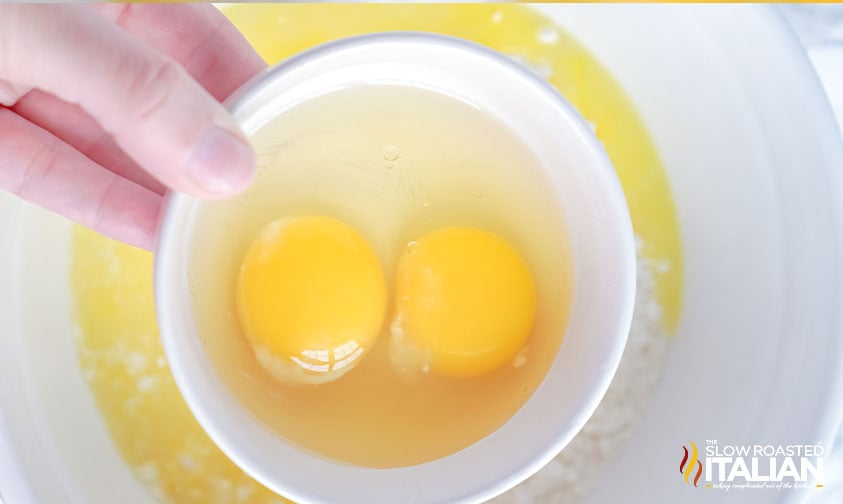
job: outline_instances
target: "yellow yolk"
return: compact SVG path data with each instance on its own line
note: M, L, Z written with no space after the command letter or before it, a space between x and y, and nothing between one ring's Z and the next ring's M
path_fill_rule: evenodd
M383 323L387 300L385 279L376 254L368 242L352 227L336 219L322 216L301 216L275 220L262 230L243 259L236 286L236 303L241 326L260 364L280 381L289 384L316 384L335 380L353 368L375 341Z
M401 370L432 372L443 376L465 378L480 376L513 362L525 345L533 326L536 309L536 293L529 267L514 247L497 235L480 229L464 227L450 227L432 232L409 244L400 257L397 268L395 317L391 325L392 337L390 350L394 364Z

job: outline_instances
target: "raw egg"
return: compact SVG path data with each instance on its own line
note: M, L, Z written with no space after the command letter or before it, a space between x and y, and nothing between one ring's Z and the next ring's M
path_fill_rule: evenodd
M564 337L571 297L571 256L562 206L545 166L517 133L483 109L433 90L390 84L375 84L338 89L296 104L249 135L258 152L258 177L246 193L231 199L202 205L197 217L189 276L194 293L194 319L220 378L250 413L285 440L328 458L366 467L393 468L425 463L459 451L498 429L526 402L546 374Z
M536 308L536 290L528 264L512 245L494 233L471 227L448 227L427 234L409 243L398 261L396 277L396 303L395 316L391 326L392 335L391 354L396 367L406 370L419 370L450 377L466 378L484 375L514 361L526 343L534 323Z
M375 252L363 236L346 223L333 218L321 216L299 216L275 220L262 229L243 259L236 284L236 302L240 323L259 363L279 381L289 384L317 384L335 380L353 368L376 340L384 319L387 300L385 280Z

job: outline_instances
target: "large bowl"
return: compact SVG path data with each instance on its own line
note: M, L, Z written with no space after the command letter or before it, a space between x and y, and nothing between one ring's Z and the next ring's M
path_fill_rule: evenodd
M654 502L796 502L809 493L834 492L833 488L775 492L751 491L712 494L714 490L689 487L678 472L683 444L711 439L739 443L823 443L828 448L841 419L843 367L841 252L843 248L841 221L843 147L824 94L802 49L772 7L729 5L568 5L540 7L597 55L625 89L648 126L666 167L679 216L685 265L684 305L681 320L660 384L619 457L605 468L599 484L585 502L627 502L639 498ZM0 346L0 493L8 504L46 503L154 503L120 458L78 368L67 284L69 225L61 219L0 194Z

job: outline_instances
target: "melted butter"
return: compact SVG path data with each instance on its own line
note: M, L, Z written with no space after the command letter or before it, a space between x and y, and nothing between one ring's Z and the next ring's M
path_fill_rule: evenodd
M628 201L635 231L644 243L641 252L653 266L666 329L674 330L679 319L682 284L682 265L678 225L666 176L650 139L631 103L608 73L578 43L552 25L550 20L526 7L514 5L301 5L230 6L225 12L269 63L274 63L294 53L329 40L360 33L389 30L415 30L439 32L473 40L521 59L547 78L592 122L617 170ZM270 503L285 502L243 474L210 441L187 409L165 364L155 322L151 281L152 255L110 241L80 227L74 231L71 284L76 300L76 314L81 331L78 348L81 371L88 381L118 449L142 481L162 500L178 503Z
M82 372L92 390L117 447L138 478L161 500L174 503L275 504L286 502L250 478L225 457L206 435L187 408L167 367L157 329L153 301L152 274L152 256L148 253L104 238L84 228L76 227L72 240L73 263L71 281L76 303L75 309L80 331L78 342L79 361Z

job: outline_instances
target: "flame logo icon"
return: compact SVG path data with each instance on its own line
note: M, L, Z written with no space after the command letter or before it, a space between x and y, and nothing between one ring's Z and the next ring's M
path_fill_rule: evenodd
M693 479L693 484L696 488L702 473L702 465L698 455L699 455L697 447L693 442L689 442L691 447L690 458L688 448L683 445L684 455L680 464L680 473L683 474L685 482L690 483L689 478L696 467L696 474Z

